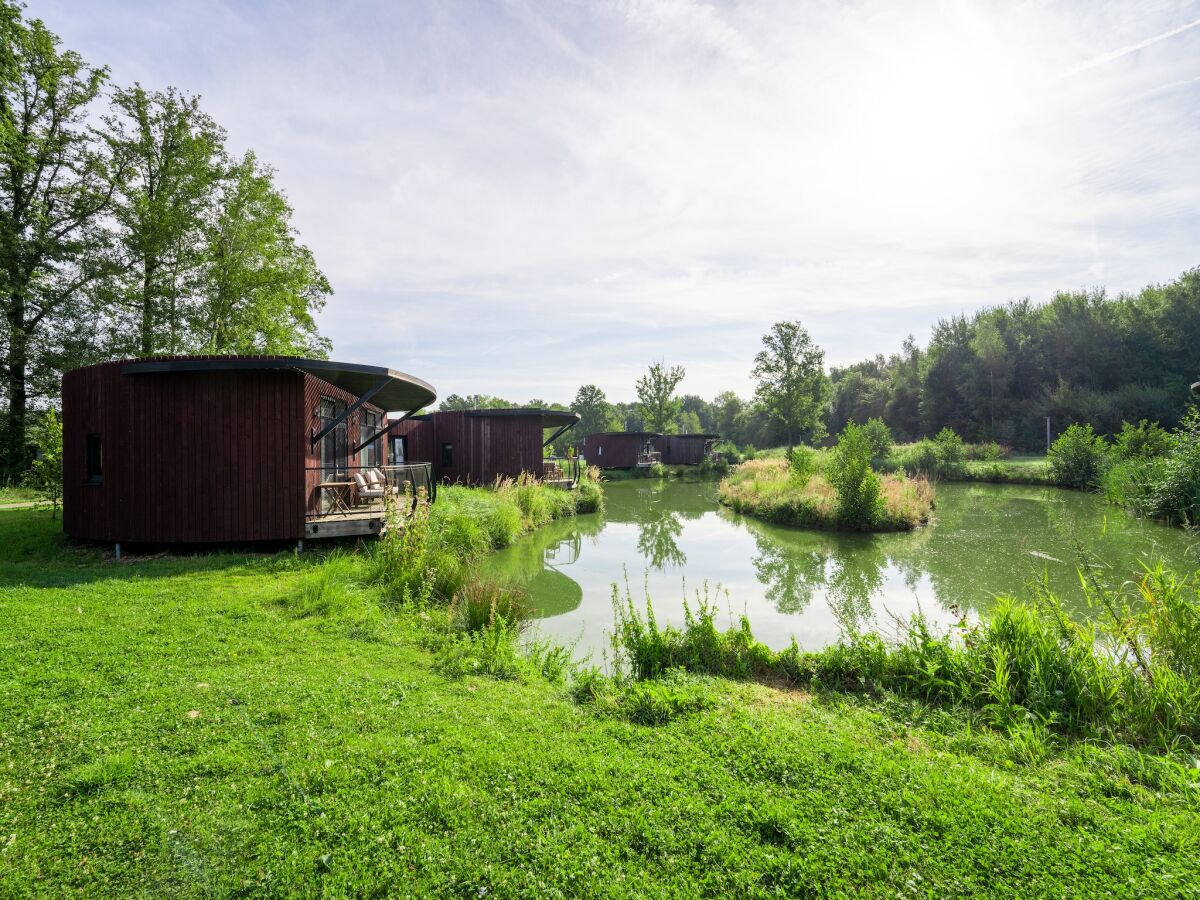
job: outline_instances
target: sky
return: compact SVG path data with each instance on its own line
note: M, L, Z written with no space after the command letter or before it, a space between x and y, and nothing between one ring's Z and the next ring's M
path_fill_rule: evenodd
M28 10L120 85L174 86L200 97L236 150L252 149L273 167L295 210L295 225L335 289L319 321L339 360L389 366L422 377L444 395L474 393L568 403L580 383L597 383L613 401L633 399L635 378L655 359L686 367L683 393L753 392L749 372L763 333L778 319L800 319L834 366L896 350L909 332L924 344L938 319L1022 297L1046 300L1059 290L1104 287L1115 294L1171 279L1200 263L1200 2L907 2L695 2L691 0L424 2L27 0Z

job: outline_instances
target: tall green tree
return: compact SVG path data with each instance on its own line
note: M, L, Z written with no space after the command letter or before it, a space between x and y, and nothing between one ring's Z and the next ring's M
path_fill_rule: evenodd
M619 430L621 425L613 407L607 400L603 391L595 384L585 384L578 389L570 408L581 415L580 422L572 432L574 442L579 443L588 435L600 432Z
M675 431L676 426L675 421L682 407L681 400L674 395L685 376L685 369L680 366L666 366L662 360L650 365L645 374L636 383L638 406L644 426L647 431L666 433Z
M113 92L111 112L105 119L105 136L111 157L123 161L127 175L118 188L113 210L122 264L114 285L114 295L135 320L136 353L142 355L183 350L189 343L185 330L187 319L183 307L194 293L204 258L205 225L214 213L225 166L223 155L224 132L200 109L198 98L186 96L171 88L161 92L148 92L139 85Z
M995 321L990 318L979 321L975 335L971 342L971 347L981 363L988 380L989 404L989 439L995 439L996 383L1006 359L1006 347L1003 336Z
M751 375L756 381L756 400L784 429L789 455L798 437L816 437L822 425L821 416L829 394L829 380L824 370L824 353L815 343L799 321L776 322L763 338L763 349L756 355Z
M252 353L326 355L331 344L320 335L315 318L332 290L327 280L318 267L310 250L300 242L291 221L293 211L283 193L273 184L274 172L248 153L230 167L205 236L205 257L200 276L200 297L193 316L193 332L203 340L195 348L207 353Z
M76 52L60 50L58 39L38 20L23 21L18 7L5 1L0 4L0 303L3 308L3 388L6 404L0 446L0 476L10 479L19 475L28 463L26 440L30 368L36 361L39 339L81 294L108 271L107 238L102 221L121 176L98 146L88 122L89 110L107 78L106 69L88 66Z

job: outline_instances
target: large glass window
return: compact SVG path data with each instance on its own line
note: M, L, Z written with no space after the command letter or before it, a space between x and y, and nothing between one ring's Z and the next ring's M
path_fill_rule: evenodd
M360 433L359 442L365 441L381 429L381 415L365 409L361 416ZM365 467L375 467L381 465L382 447L382 438L378 438L362 448L361 465Z
M337 426L324 435L321 442L321 460L322 478L326 481L344 480L348 475L348 453L346 423L343 419ZM322 398L319 410L319 430L324 431L333 422L342 417L347 405L342 401L329 398Z

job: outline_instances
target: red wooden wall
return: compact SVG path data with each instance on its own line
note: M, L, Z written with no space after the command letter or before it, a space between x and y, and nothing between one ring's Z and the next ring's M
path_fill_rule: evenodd
M710 435L696 434L687 435L665 435L659 438L656 444L656 448L662 455L662 463L670 465L698 465L704 461L705 455L705 448L712 439Z
M636 466L640 449L647 439L648 435L639 433L597 433L586 436L583 454L588 465L593 465L603 469L612 468L632 468Z
M468 415L460 410L430 413L428 418L406 420L394 426L391 433L407 437L408 462L432 462L435 477L441 482L480 485L492 484L499 477L516 477L525 472L541 477L543 453L542 415L514 416ZM445 442L453 445L451 466L442 466L442 446Z
M309 399L323 393L353 402L354 397L311 376L292 371L188 372L121 375L122 361L77 369L63 376L64 470L64 530L73 537L92 540L157 543L191 543L297 539L304 536L306 509L316 507L307 480L306 465L319 466L319 452L310 446L315 406ZM103 436L103 484L86 485L85 441L91 432ZM349 425L352 438L358 435L357 414Z

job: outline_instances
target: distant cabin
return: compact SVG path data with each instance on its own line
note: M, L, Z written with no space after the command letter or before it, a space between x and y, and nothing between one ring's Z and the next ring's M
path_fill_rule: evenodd
M395 464L388 459L387 412L418 410L437 399L433 387L418 378L383 367L279 356L189 356L117 361L66 372L63 381L64 530L72 537L95 541L163 544L301 540L308 537L379 533L385 524L385 498L432 487L429 468Z
M662 456L662 463L668 465L699 465L706 459L713 445L720 437L715 434L673 434L661 436L655 445Z
M621 469L652 465L662 459L656 443L664 436L655 432L598 432L587 436L584 442L584 458L587 465L607 469Z
M533 408L507 408L433 412L393 422L388 433L392 458L412 463L430 463L437 482L449 484L491 485L499 478L516 478L524 474L565 486L577 480L578 473L571 460L545 459L545 448L578 423L581 416L574 412Z
M587 464L604 469L620 469L646 467L659 463L666 465L698 465L704 461L719 436L711 434L666 435L654 432L600 432L587 436L584 443L584 457Z

